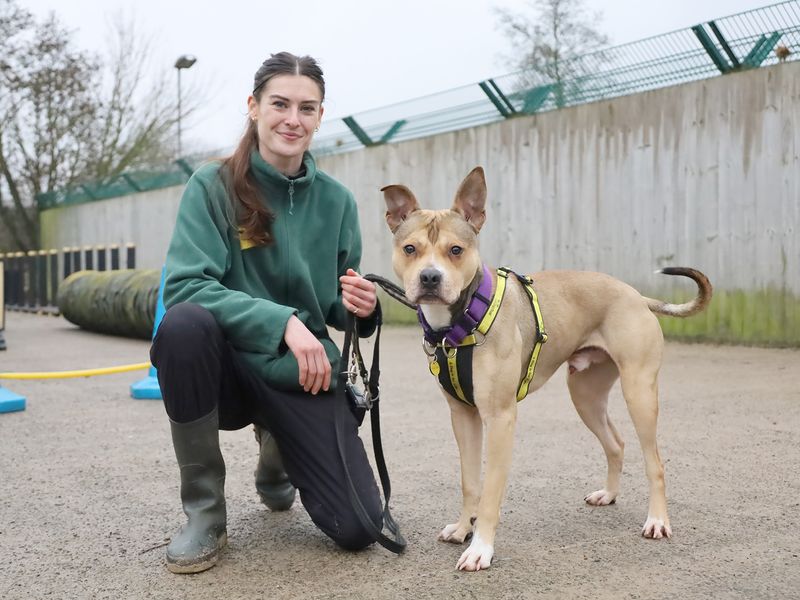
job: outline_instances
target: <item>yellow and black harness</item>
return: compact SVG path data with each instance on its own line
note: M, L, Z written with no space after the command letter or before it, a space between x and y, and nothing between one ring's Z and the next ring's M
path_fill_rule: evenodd
M423 346L429 358L429 368L444 389L452 396L471 406L475 405L473 390L472 361L474 348L481 345L495 320L504 297L509 274L514 275L526 291L529 298L536 326L536 340L531 351L527 369L518 387L517 402L527 395L529 385L534 376L536 365L541 348L547 339L537 295L531 279L502 267L497 269L497 284L493 295L488 299L492 286L491 273L484 264L481 282L469 301L465 310L454 322L452 326L444 329L433 330L424 318L422 311L418 309L418 318L424 330Z

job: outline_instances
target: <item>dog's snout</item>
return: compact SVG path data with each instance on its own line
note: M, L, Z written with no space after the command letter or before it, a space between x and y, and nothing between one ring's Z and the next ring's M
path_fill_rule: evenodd
M434 268L426 268L421 271L420 276L420 283L424 288L429 289L435 288L441 283L442 275L440 271Z

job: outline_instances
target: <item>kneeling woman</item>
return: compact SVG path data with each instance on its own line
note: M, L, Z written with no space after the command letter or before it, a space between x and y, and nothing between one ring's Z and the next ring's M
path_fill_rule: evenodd
M356 274L362 251L356 204L350 191L318 169L308 149L323 113L324 79L315 59L282 52L271 56L256 73L252 95L248 96L248 123L239 146L229 158L202 166L186 184L167 258L164 302L168 309L154 339L151 356L157 370L181 477L181 498L188 521L167 547L167 567L175 573L194 573L213 567L227 539L224 491L225 469L219 446L218 429L235 430L254 423L261 453L256 472L256 488L263 502L273 510L289 509L299 489L301 502L317 526L343 548L357 550L373 542L350 505L334 425L337 396L331 392L340 352L327 334L327 326L343 329L348 309L361 319L360 332L369 335L376 302L375 286ZM364 504L377 525L382 519L379 493L353 418L347 423L346 448L349 469Z

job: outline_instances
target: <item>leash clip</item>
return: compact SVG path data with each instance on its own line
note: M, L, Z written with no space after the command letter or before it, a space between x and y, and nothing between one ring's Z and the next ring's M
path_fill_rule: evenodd
M368 389L360 390L350 383L346 383L346 394L355 408L359 409L370 410L377 399L373 399Z

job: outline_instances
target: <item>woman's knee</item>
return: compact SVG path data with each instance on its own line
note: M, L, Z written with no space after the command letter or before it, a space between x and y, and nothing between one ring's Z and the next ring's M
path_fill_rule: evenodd
M365 548L375 541L374 531L363 524L355 510L352 506L340 506L335 511L321 504L309 506L308 503L304 503L312 521L340 547L349 551L357 551ZM372 522L377 530L381 531L382 521L382 510L379 499L375 502L367 502L365 507Z
M179 303L169 308L164 315L154 338L151 353L154 365L158 356L163 352L171 354L175 351L188 358L206 351L225 340L222 331L213 315L206 309L199 305L191 303Z
M362 524L354 514L350 521L340 525L337 535L333 538L337 545L346 550L351 551L357 551L365 548L376 541L373 533L366 528ZM375 528L380 529L379 523Z

